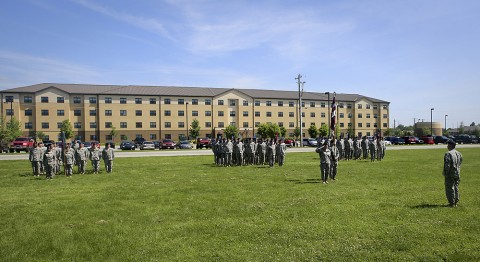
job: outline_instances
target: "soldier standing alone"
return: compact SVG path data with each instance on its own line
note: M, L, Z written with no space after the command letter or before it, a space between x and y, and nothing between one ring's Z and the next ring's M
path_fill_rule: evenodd
M104 150L102 152L102 157L104 161L105 167L107 173L111 173L113 168L114 152L112 148L110 148L110 144L106 142Z
M460 181L460 170L463 159L462 154L455 149L455 142L450 139L447 142L447 147L449 151L445 153L444 160L444 164L443 175L445 179L445 189L446 197L449 203L449 207L456 207L459 201L459 192L458 188Z
M327 178L328 179L331 167L331 162L330 160L331 156L331 152L329 148L328 147L328 141L325 141L322 147L317 147L316 152L319 153L320 159L320 167L323 184L328 184Z

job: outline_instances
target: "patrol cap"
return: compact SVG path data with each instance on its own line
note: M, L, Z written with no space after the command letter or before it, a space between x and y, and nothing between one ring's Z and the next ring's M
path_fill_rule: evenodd
M452 139L448 139L447 142L448 145L456 145L455 141Z

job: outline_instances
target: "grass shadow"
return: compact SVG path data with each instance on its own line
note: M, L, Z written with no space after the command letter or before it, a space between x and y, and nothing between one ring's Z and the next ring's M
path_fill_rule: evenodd
M448 207L448 205L431 204L419 204L421 205L412 206L412 208L416 209L431 208L441 208Z

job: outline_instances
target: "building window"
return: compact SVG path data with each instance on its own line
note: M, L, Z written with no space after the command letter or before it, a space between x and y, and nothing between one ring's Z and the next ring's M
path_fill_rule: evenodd
M224 122L218 122L218 127L220 128L224 128Z
M156 104L157 102L156 98L149 98L150 104Z
M278 122L278 126L281 127L283 127L284 126L283 122Z
M49 98L47 97L41 97L41 103L48 103L49 102Z
M57 97L57 103L64 103L64 97Z
M233 99L229 99L229 105L232 106L236 106L236 100Z
M47 122L42 122L41 125L42 129L49 129L49 123Z
M383 127L386 128L387 128L387 123L383 123Z
M310 117L315 117L315 112L310 112Z
M183 110L179 110L178 112L178 116L184 116L185 115L185 111Z
M315 122L311 122L310 125L310 126L314 126L315 124ZM324 125L323 122L322 125Z
M104 103L107 104L111 104L112 102L112 97L105 97L104 99Z
M362 123L358 123L358 127L361 128L362 128L363 124L362 126Z
M171 104L171 99L167 98L164 99L164 104Z
M266 112L266 116L269 117L273 116L272 115L272 112Z
M283 112L278 112L278 117L283 117Z
M218 111L218 115L219 117L223 117L224 115L224 111Z
M205 111L205 116L211 116L211 111Z
M370 113L367 113L366 116L366 118L370 118L371 117Z
M363 116L362 113L358 113L357 117L360 118L364 117Z
M65 115L64 110L57 110L57 116L64 116Z
M171 111L169 110L165 110L164 112L164 116L171 116Z
M25 116L32 116L33 113L32 109L26 109L25 112Z
M156 110L150 110L150 116L156 116L157 114L156 115Z
M218 100L217 103L219 105L224 105L224 100Z
M135 104L142 104L142 98L135 98Z
M198 111L192 111L192 116L198 116Z
M325 112L321 112L321 117L324 118L326 117L326 113ZM303 113L303 112L302 111L302 113Z
M310 102L310 107L315 107L315 102Z
M344 123L340 123L340 127L343 128L344 127Z
M63 123L61 122L57 122L57 129L61 129L63 125Z
M348 127L352 127L352 123L348 123Z
M283 101L278 101L277 104L278 107L283 107Z
M73 103L76 104L80 104L81 102L81 98L79 97L73 97Z
M243 122L243 128L248 128L249 127L249 123L247 122Z
M89 112L90 116L96 116L96 110L90 110Z
M374 123L374 127L377 128L378 126L378 124L376 123Z
M339 116L339 118L344 118L344 113L340 113Z
M112 128L112 122L105 122L105 128Z
M289 107L294 107L294 102L293 101L289 101Z
M266 106L271 106L272 104L272 102L270 101L266 101Z
M236 126L236 122L230 122L231 127L232 126Z
M74 112L74 116L81 116L81 110L79 109L75 109Z
M178 122L178 128L184 128L185 127L185 123L183 122Z
M358 104L357 107L358 109L362 109L362 104Z
M192 105L198 105L198 99L192 99Z
M302 122L302 128L305 128L305 122Z
M171 128L171 122L165 122L164 125L165 128Z
M230 111L230 115L231 117L235 117L236 116L236 112L234 111Z
M136 124L136 128L142 128L143 126L142 122L136 122L135 126Z
M350 109L352 108L352 104L347 104L347 108Z
M90 122L90 128L97 128L97 123L95 122Z
M32 103L33 102L33 98L30 96L25 96L24 99L24 103Z
M370 123L366 123L366 127L369 128L370 128Z
M120 104L127 104L127 98L122 97L121 99L120 97Z
M96 97L89 97L89 103L92 104L96 104L97 102L97 101Z
M121 140L127 140L128 138L128 136L123 134L120 135Z
M248 106L249 104L248 100L243 100L243 106Z
M255 106L260 106L260 101L259 100L255 100Z
M112 110L105 110L105 116L112 116Z
M260 122L255 122L254 125L257 129L260 125Z
M381 106L384 108L382 109L388 109L388 106L386 105Z
M81 127L81 122L75 122L74 124L74 128L80 129Z
M348 115L348 118L352 118L353 116L352 112L351 114L350 112Z
M366 109L370 109L371 107L371 105L370 104L366 104Z
M378 109L378 104L374 104L373 107L374 110Z
M374 119L377 119L378 118L378 114L374 114Z
M9 116L13 116L14 114L14 109L6 109L6 115Z
M302 100L301 107L305 107L305 102L303 101Z
M172 135L170 134L165 134L165 139L171 139L172 137Z
M248 111L243 111L243 115L244 117L248 117L249 113Z
M294 112L289 112L289 117L294 117Z
M207 128L211 128L212 127L212 123L210 122L205 122L205 127Z
M41 115L44 116L48 116L49 114L49 110L41 110Z
M205 99L205 105L211 105L211 99Z
M136 110L135 112L136 116L142 116L143 113L142 110Z
M295 124L294 122L289 122L289 127L292 128L296 125Z
M321 108L325 108L326 107L326 103L325 102L321 102L321 106L320 104Z
M26 122L25 125L25 129L32 129L33 127L33 126L32 122Z
M183 99L178 99L178 104L181 105L185 104L185 100Z
M120 128L127 128L127 122L120 122Z
M383 118L386 119L387 118L387 114L383 114Z
M339 108L344 108L344 103L339 103Z
M157 127L156 122L150 122L150 128L156 128Z
M120 110L120 116L127 116L127 110Z
M157 139L157 135L155 134L150 134L150 140L156 140Z
M259 111L255 111L255 117L260 117L260 112Z

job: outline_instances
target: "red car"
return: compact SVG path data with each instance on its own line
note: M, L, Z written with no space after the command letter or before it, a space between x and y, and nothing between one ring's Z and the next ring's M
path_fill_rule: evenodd
M210 138L197 138L196 144L196 148L199 149L206 147L204 148L210 148L211 146L211 142Z
M27 152L29 151L32 146L33 148L34 141L32 138L28 137L18 137L12 142L11 142L9 151L12 153L15 151L18 152L23 151Z
M405 144L416 144L416 142L415 137L411 136L404 136L403 138L405 142Z
M284 142L285 143L287 147L291 147L295 145L295 141L291 139L285 139Z
M175 143L173 140L169 139L165 139L163 140L162 140L160 148L163 149L175 149L176 144Z

